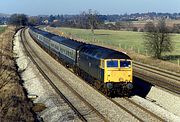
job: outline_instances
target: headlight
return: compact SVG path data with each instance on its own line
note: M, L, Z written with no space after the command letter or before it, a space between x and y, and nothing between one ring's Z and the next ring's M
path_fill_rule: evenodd
M113 88L113 84L111 83L107 83L107 87L108 89L112 89Z
M129 83L125 86L129 89L133 89L133 84L131 83Z
M119 81L122 82L123 80L123 78L119 78Z

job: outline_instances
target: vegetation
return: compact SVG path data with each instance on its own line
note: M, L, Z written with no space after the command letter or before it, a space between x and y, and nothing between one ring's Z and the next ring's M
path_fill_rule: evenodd
M0 27L0 34L4 32L6 28L4 27Z
M169 32L164 19L163 19L159 20L159 21L157 25L155 25L151 22L148 22L145 26L145 30L148 31L144 34L145 42L144 40L144 45L148 52L153 55L153 57L160 59L162 55L162 53L169 52L171 52L173 49L172 43Z
M28 19L26 15L22 14L14 14L10 16L9 20L9 24L17 26L23 26L28 25Z
M174 14L166 13L154 13L156 12L140 13L129 14L119 15L102 15L95 10L90 9L86 11L84 11L76 15L51 15L31 16L27 16L23 14L14 14L10 16L12 17L6 16L2 16L2 18L0 14L0 24L12 24L17 26L22 25L38 26L41 25L49 25L52 27L69 27L87 29L91 29L92 33L94 29L98 29L119 30L124 30L131 31L144 32L144 26L147 21L152 21L156 23L159 18L164 18L168 20L167 23L169 29L171 33L180 33L180 13L172 13Z
M92 34L94 34L94 28L97 26L98 22L97 15L97 11L92 11L94 10L89 9L87 15L86 13L87 17L88 20L89 24L89 25L91 29Z
M177 59L180 59L180 55L179 57L180 51L180 40L179 42L180 35L178 34L172 34L174 35L172 38L173 41L175 45L175 49L171 54L167 54L167 60L169 60L169 57L173 56L173 63L166 61L161 60L152 58L146 54L145 50L143 51L144 55L140 54L141 52L142 54L142 48L140 47L144 47L143 44L143 33L141 32L122 31L102 30L95 30L95 37L100 37L103 41L95 40L93 40L93 36L90 30L88 29L84 29L64 28L54 28L48 27L47 30L53 33L66 36L69 38L72 38L79 41L86 41L86 42L95 44L103 46L114 49L120 51L124 51L128 53L128 54L133 60L147 64L171 71L175 72L180 73L180 66L177 65L178 62ZM76 33L81 34L86 34L79 37L84 37L86 38L82 39L76 36L72 33L69 35L70 33L68 32L72 32ZM125 41L121 40L117 40L118 42L118 43L112 40L114 39L120 38L123 37L127 40ZM106 36L108 36L111 38L110 44L109 42L107 45L106 40L107 42ZM125 38L129 37L128 35L133 35L131 34L135 34L133 38L133 36L131 36L130 40L128 40ZM136 43L136 47L132 45ZM103 35L104 36L106 37L101 38ZM68 33L63 33L63 32L67 32ZM125 44L128 42L128 45ZM118 45L119 43L120 45L120 46ZM139 46L139 47L137 46L138 44ZM133 40L135 39L136 41ZM133 44L130 43L132 42ZM125 46L125 50L124 48ZM132 48L133 46L133 50Z
M138 48L142 53L144 52L144 48L142 44L144 39L142 37L143 33L141 32L124 31L120 31L104 30L95 30L95 34L93 35L89 29L82 29L64 28L60 28L61 31L66 33L68 35L73 36L84 39L84 41L92 42L96 43L100 43L106 45L112 45L116 47L120 47L125 49L132 48L137 51L138 51Z
M17 73L16 65L13 58L12 46L13 44L12 42L15 31L14 27L7 27L6 31L5 32L1 34L0 39L0 83L0 118L1 122L17 122L22 121L27 122L25 121L31 122L35 121L34 118L34 117L31 111L32 103L28 100L24 90L22 84L20 84L20 78L18 74Z
M115 48L119 47L125 49L132 50L137 53L145 55L149 55L147 51L144 47L143 43L145 40L143 37L144 33L142 32L123 31L102 30L95 30L95 34L93 35L89 29L84 29L66 28L59 28L60 31L63 32L73 38L82 38L84 42L85 41L95 43L99 43L105 45L111 45ZM172 53L163 54L163 59L169 60L172 62L177 63L177 59L180 59L180 55L179 57L180 51L180 43L179 38L180 40L180 34L171 34L172 36L172 41L174 45L174 51L170 52Z

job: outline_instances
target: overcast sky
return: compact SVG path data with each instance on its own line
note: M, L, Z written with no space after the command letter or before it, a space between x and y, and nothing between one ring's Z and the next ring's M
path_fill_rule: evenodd
M180 13L180 0L0 0L0 13L12 14L13 13L23 13L29 15L37 15L64 14L78 14L83 11L85 11L89 9L97 10L100 14L120 14L129 13L127 14L134 13L155 12L159 12L166 13L164 12L175 13Z

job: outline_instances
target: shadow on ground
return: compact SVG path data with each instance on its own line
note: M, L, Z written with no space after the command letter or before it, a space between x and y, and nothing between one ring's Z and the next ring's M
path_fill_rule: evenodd
M153 85L143 80L136 77L133 77L133 82L134 80L133 85L134 87L132 92L131 95L132 96L137 95L144 98L145 97L146 97L149 92L150 92L151 88Z
M133 97L131 96L137 95L141 97L145 98L150 91L152 86L153 86L153 85L143 80L136 77L133 77L133 87L134 87L132 91L131 92L128 97ZM115 97L126 97L128 96L117 95L119 94L114 94L110 97L114 98Z

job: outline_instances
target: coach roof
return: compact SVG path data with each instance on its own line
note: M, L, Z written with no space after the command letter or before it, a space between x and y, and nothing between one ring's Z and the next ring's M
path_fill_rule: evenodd
M31 28L31 29L39 34L40 34L56 42L64 45L76 50L79 46L85 44L81 42L80 42L70 39L60 36L53 34L49 32L45 31L35 28Z
M80 42L70 39L60 36L54 36L50 38L52 39L50 40L52 40L59 43L74 49L76 49L80 46L84 44L85 43Z

